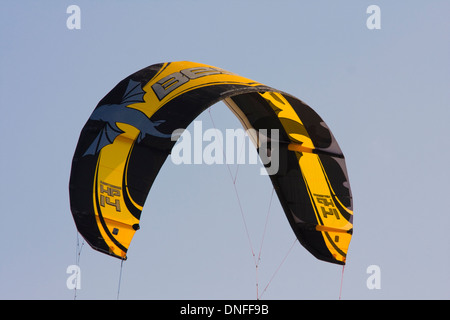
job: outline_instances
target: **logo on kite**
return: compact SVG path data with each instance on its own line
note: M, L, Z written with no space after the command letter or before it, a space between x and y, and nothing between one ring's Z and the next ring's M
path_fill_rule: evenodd
M103 128L82 156L98 154L102 148L113 143L116 137L124 132L117 126L117 123L124 123L132 126L140 131L137 141L138 143L148 135L164 138L170 138L172 134L166 134L159 131L156 127L165 122L165 120L161 120L153 121L148 118L145 113L133 108L127 107L132 104L145 102L143 98L145 92L142 90L140 82L129 80L127 88L122 98L121 104L104 104L97 107L92 114L89 119L94 120L101 121L105 123Z

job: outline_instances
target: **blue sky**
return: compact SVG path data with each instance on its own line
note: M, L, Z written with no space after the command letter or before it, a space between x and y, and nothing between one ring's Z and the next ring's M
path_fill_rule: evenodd
M345 155L354 199L354 231L344 275L341 299L448 299L450 251L448 206L450 149L448 121L450 117L450 29L448 1L247 1L2 1L0 13L0 93L2 152L0 159L0 199L2 256L0 260L0 299L74 299L74 292L66 287L67 266L75 264L77 235L69 207L68 186L71 162L80 131L99 100L126 76L151 64L167 61L189 60L220 67L292 94L312 106L331 128ZM122 299L256 299L255 268L232 183L225 165L176 165L167 161L149 195L141 219L141 229L136 234L123 267L120 294ZM262 299L339 299L342 267L318 261L297 242L263 295ZM259 248L272 189L269 178L259 175L259 165L241 165L236 182L253 246ZM121 261L99 253L84 245L80 261L82 289L77 291L78 299L116 299ZM278 200L273 198L258 274L260 288L265 287L295 240ZM210 113L218 129L239 128L240 124L222 102L199 116L205 130L213 126ZM68 30L66 8L74 3L81 8L81 30ZM374 3L381 8L381 30L368 30L366 8ZM366 284L370 264L380 266L382 288L369 290Z

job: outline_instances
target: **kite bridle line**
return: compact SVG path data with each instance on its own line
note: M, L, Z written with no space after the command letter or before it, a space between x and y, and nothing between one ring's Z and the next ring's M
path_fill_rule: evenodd
M120 290L122 275L123 265L124 259L121 259L120 266L119 280L118 282L117 299L118 301L119 299Z
M273 186L272 189L270 199L268 206L267 213L265 219L265 223L261 240L259 248L258 256L256 256L251 239L246 220L244 212L239 195L237 188L236 183L240 161L237 162L237 166L234 178L230 166L225 160L225 150L223 150L224 163L226 164L227 168L233 187L235 193L244 227L253 259L255 267L256 296L256 298L258 301L266 291L269 286L277 273L279 271L289 255L298 239L296 237L290 248L272 275L266 286L264 288L261 294L259 294L259 284L258 269L260 265L261 261L261 255L263 247L264 240L267 228L267 224L270 211L272 204L273 196L275 190ZM211 113L211 106L208 111L212 124L215 130L218 131L219 129L217 128ZM242 152L242 145L240 149ZM223 142L221 145L224 146ZM220 137L222 135L217 135ZM244 144L244 141L241 143Z
M81 237L81 246L80 244L80 240L79 233L77 230L76 237L76 251L75 264L77 267L76 271L76 275L74 289L74 300L76 300L77 296L77 288L79 285L78 281L80 281L79 272L80 269L79 268L81 255L82 249L85 243L83 237Z
M341 300L342 293L342 289L343 285L344 275L345 265L343 265L342 268L341 280L340 289L339 296L339 300Z

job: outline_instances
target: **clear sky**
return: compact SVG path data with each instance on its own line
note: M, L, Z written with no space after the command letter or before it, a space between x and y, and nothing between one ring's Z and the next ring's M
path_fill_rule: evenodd
M420 1L256 1L75 1L2 1L0 13L0 132L2 149L0 159L0 238L2 245L0 264L0 299L74 299L74 291L67 288L67 267L76 263L77 235L69 207L68 184L72 157L81 130L99 100L126 76L151 64L168 61L189 60L220 67L287 92L303 100L318 112L331 129L345 154L354 200L354 231L344 275L342 299L450 299L449 182L450 146L448 120L450 116L450 3L446 0ZM141 217L141 229L136 233L123 266L120 299L256 299L255 266L230 176L226 165L175 165L168 160L161 171L149 195ZM297 242L263 294L262 299L339 299L342 267L318 261ZM272 191L269 177L259 175L259 165L240 165L236 182L253 246L259 248ZM85 243L80 256L81 290L77 290L77 299L116 299L121 261L94 251ZM295 238L276 197L271 204L258 275L260 294L288 252ZM213 127L211 116L218 129L237 128L241 125L223 103L218 103L199 117L205 129ZM74 3L81 9L81 29L68 29L66 8ZM365 10L372 4L380 6L381 29L369 29L365 22L372 15ZM381 288L369 289L367 268L372 265L379 266Z

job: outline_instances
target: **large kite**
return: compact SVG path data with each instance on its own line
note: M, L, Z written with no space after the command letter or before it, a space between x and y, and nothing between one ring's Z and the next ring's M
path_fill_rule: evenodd
M268 133L266 139L269 150L272 132L276 129L278 150L267 151L278 152L279 169L269 175L290 225L301 244L318 259L344 265L353 230L353 213L351 192L343 153L328 127L315 111L294 96L222 69L198 63L184 61L156 64L143 69L125 78L100 101L82 130L73 159L69 187L71 211L79 232L93 248L124 260L131 241L139 225L140 215L151 186L175 143L171 133L178 129L184 129L203 111L218 101L223 101L240 120L245 129ZM256 148L261 147L256 140ZM265 163L266 168L271 164Z

